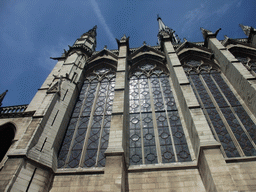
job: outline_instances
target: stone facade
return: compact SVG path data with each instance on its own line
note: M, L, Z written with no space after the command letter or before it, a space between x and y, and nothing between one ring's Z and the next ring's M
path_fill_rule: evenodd
M84 34L60 57L54 59L58 62L28 106L0 107L0 133L10 134L14 135L6 145L8 150L1 152L3 156L0 165L0 191L49 191L53 192L78 191L196 191L256 191L255 153L256 141L254 137L256 118L256 41L255 28L240 25L249 38L245 39L226 39L222 41L217 40L218 29L215 33L204 29L202 31L205 41L201 43L180 42L173 30L164 25L158 16L159 28L158 36L160 45L151 47L147 45L137 48L129 48L129 37L124 36L118 41L118 50L103 50L96 52L96 26ZM134 77L134 82L145 82L137 88L142 90L144 83L149 94L143 102L152 106L149 111L142 111L142 103L138 103L140 112L132 112L132 102L137 102L133 95L131 82ZM167 109L167 103L162 111L157 108L154 82L157 72L162 79L158 82L160 92L170 87L172 96L166 94L162 99L170 100L177 108ZM159 127L160 114L176 114L180 124L175 127L169 119L165 126L169 128L168 134L162 137L164 128ZM132 136L132 119L140 118L140 122L145 115L152 118L152 128L138 123L141 136L138 136L139 132ZM109 129L105 123L94 128L94 117L106 120L109 116ZM104 114L100 116L98 99L102 98L106 100L104 107ZM154 135L153 144L146 143L145 130L152 131L148 136ZM81 130L85 130L82 142L77 140ZM93 100L88 101L88 90L92 90ZM90 104L89 116L84 115L85 111L87 104ZM220 95L228 105L221 108ZM95 129L98 133L97 142L92 141L94 134ZM79 128L87 117L88 125L84 128ZM106 81L108 95L104 96L104 86ZM203 93L207 93L208 101L204 101ZM225 113L228 109L233 113L232 117ZM171 82L164 87L163 79ZM136 142L140 139L145 141L138 146ZM162 142L167 138L171 138L168 144ZM198 88L201 81L204 92ZM210 113L213 109L217 111L215 116ZM106 112L108 104L112 110ZM214 125L221 121L223 126ZM214 85L210 86L209 76ZM213 88L220 93L215 95ZM106 140L107 148L102 147ZM211 107L207 108L208 103L212 103ZM113 82L111 74L115 74ZM225 82L226 89L223 84L218 82ZM111 94L115 95L111 101ZM100 142L98 146L90 148ZM213 121L218 117L219 121ZM92 153L98 154L92 157ZM149 156L154 153L155 157Z

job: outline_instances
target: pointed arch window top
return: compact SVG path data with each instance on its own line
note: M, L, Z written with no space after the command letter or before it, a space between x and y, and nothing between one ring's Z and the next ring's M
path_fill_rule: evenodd
M102 68L94 70L89 74L87 75L86 79L90 82L92 82L94 80L100 81L100 83L103 79L107 79L109 81L115 77L115 72L110 68Z
M204 62L202 59L201 61L195 60L191 60L187 62L184 62L184 63L183 67L186 73L189 74L199 74L203 72L207 73L216 72L220 72L220 70L217 66L210 63Z
M147 76L145 77L148 78L152 76L156 76L158 77L162 75L163 74L168 75L169 73L168 69L162 66L160 66L156 64L153 64L147 63L145 64L144 64L137 66L137 68L133 71L131 75L133 75L139 78L139 77L143 76Z

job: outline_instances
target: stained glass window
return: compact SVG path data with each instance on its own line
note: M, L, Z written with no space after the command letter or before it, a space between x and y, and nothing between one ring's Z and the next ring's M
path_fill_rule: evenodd
M226 82L225 77L221 73L217 65L209 61L188 60L182 64L185 71L201 106L205 114L212 131L215 137L221 144L221 149L225 157L233 157L252 156L256 155L256 137L255 133L256 129L255 123L247 113L231 89Z
M101 167L105 166L105 160L104 153L108 145L108 141L112 109L112 105L114 97L115 73L109 68L103 68L92 71L87 74L79 96L69 123L60 151L58 159L58 168L94 167L93 166Z
M143 64L134 69L130 77L130 157L130 165L165 163L180 162L191 161L191 158L186 139L174 98L169 79L168 70L157 65L149 64Z

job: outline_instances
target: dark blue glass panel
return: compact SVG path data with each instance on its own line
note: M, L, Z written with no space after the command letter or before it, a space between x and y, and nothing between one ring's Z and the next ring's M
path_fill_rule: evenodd
M202 76L204 79L207 85L219 106L220 107L227 107L228 105L227 103L220 92L210 76L210 74L202 74Z
M208 114L210 118L216 132L222 145L227 156L228 157L238 157L240 156L229 134L217 111L215 110L217 109L207 109Z
M240 103L235 96L228 86L219 73L214 73L216 74L212 74L212 75L214 78L216 82L219 86L221 90L224 94L231 105L231 106L235 106L240 105Z
M193 82L198 93L203 103L205 108L213 108L214 106L207 92L200 79L198 75L192 75L190 76L193 81Z
M256 151L249 140L242 128L241 126L230 109L228 108L223 108L225 109L221 109L221 110L225 117L235 136L237 140L244 152L246 156L251 156L256 155Z
M242 106L238 106L240 107L234 107L235 111L237 114L240 120L243 124L246 129L254 142L256 143L256 126L247 113Z

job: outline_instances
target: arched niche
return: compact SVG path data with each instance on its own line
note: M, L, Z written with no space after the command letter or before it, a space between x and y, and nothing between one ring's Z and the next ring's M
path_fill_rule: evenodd
M5 124L0 126L0 162L1 162L11 145L13 140L15 136L15 132L16 130L15 126L11 123L7 123Z

